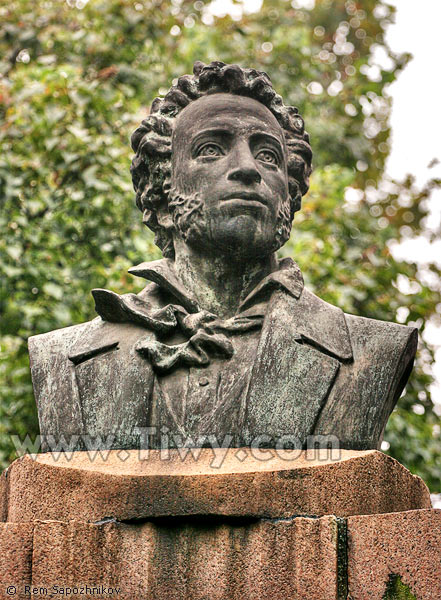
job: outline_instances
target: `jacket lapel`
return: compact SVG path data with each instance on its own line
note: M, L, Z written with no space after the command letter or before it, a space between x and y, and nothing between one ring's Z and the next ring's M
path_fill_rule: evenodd
M250 444L255 436L262 435L268 436L263 445L274 444L281 435L288 435L296 447L302 447L308 435L312 434L318 417L337 375L341 361L352 360L352 351L344 314L341 310L324 302L305 289L298 299L281 290L276 290L271 297L264 323L246 401L245 432L245 443Z

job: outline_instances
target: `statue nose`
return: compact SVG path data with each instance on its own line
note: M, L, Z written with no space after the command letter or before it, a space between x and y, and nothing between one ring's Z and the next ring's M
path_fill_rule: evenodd
M254 159L248 148L241 147L235 154L232 168L228 175L228 179L234 181L239 181L246 184L260 183L262 178L256 167Z
M239 166L231 171L228 176L229 180L242 182L246 184L256 183L260 183L262 178L259 172L255 167L247 166Z

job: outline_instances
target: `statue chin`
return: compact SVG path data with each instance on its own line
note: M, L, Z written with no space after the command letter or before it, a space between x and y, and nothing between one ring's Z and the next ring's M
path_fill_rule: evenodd
M276 232L275 227L257 220L254 216L244 214L222 219L205 220L194 223L186 229L180 228L181 235L185 241L193 250L206 253L207 251L232 257L238 257L242 258L266 256L274 252Z

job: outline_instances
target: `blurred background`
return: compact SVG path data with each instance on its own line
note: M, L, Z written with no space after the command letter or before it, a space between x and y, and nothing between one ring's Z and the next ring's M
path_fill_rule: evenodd
M395 5L378 0L262 0L233 1L141 0L13 0L0 6L0 219L1 320L0 389L0 466L4 467L17 456L10 435L34 438L39 433L26 344L27 337L94 318L91 287L105 287L120 292L138 292L144 284L126 273L130 265L161 257L135 206L129 171L131 156L129 139L154 97L165 94L173 79L192 70L193 61L221 60L267 71L286 104L296 105L305 119L315 154L311 189L295 219L291 240L280 252L293 257L303 270L307 286L319 296L350 313L412 325L420 329L420 344L413 374L389 422L382 448L424 479L433 492L441 492L441 391L434 381L434 362L441 318L440 177L436 114L440 110L436 94L433 49L438 37L437 0L424 0L419 4L405 0ZM415 54L414 68L409 51Z

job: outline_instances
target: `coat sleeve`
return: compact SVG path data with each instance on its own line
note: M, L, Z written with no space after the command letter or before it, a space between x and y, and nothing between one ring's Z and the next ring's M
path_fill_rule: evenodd
M361 450L375 448L379 448L387 421L405 386L412 369L418 341L417 329L393 323L380 321L351 315L345 315L353 351L353 360L342 363L337 377L324 408L316 422L315 435L337 435L341 447Z

